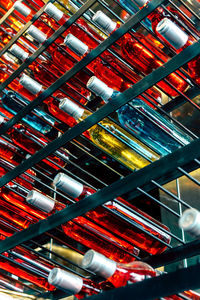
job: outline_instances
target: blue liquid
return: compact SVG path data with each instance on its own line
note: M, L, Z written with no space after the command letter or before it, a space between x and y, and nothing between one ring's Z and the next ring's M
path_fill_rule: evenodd
M4 108L14 115L15 115L24 108L24 105L20 103L30 104L29 103L29 101L28 101L23 98L18 94L12 91L9 91L5 90L5 93L1 99ZM22 119L25 123L43 134L45 134L51 131L52 127L44 121L35 115L31 113L29 114L28 114L24 117ZM55 121L42 110L37 108L36 107L33 111L40 117L54 125Z
M192 141L193 139L174 124L172 123L163 116L150 107L140 99L136 99L130 102L133 107L127 104L123 106L119 109L117 111L119 121L124 127L129 129L135 137L140 137L139 139L147 144L151 148L155 151L162 156L164 156L176 150L182 146L178 141L179 141L184 145L186 145ZM115 98L121 92L114 91L112 95L111 99ZM169 136L166 132L170 133L173 137ZM161 126L165 131L158 127ZM136 107L139 111L133 108ZM140 110L143 114L139 113Z

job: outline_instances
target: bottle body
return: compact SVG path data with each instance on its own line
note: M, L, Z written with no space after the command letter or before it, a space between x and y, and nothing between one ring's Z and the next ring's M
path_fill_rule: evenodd
M126 127L132 131L137 135L140 136L141 140L146 141L148 145L158 153L163 156L174 151L180 147L181 143L185 145L192 141L193 139L176 127L176 125L171 123L161 115L147 105L141 100L135 99L131 102L131 106L127 104L123 106L117 111L119 120L122 125L126 128ZM153 122L157 123L154 126ZM173 136L168 135L167 132ZM176 141L177 137L179 142ZM141 113L137 112L141 110ZM157 124L160 126L156 126Z
M50 132L52 128L51 125L54 126L55 122L53 118L49 116L49 115L39 108L34 109L34 114L30 113L21 119L28 125L32 127L43 134ZM24 104L28 105L29 101L24 99L20 95L15 92L11 91L6 91L1 99L1 100L4 107L6 109L15 116L24 106L23 104ZM46 121L52 125L48 124L44 121ZM40 118L37 117L38 114Z

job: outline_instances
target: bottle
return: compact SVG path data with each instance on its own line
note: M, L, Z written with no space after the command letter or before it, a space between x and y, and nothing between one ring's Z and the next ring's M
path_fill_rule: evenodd
M93 29L92 28L84 19L79 18L76 22L77 23L72 24L65 32L64 35L71 33L75 35L78 38L89 46L93 48L97 46L100 42L104 40L99 34L98 32ZM65 14L53 4L52 3L48 3L45 8L44 11L60 25L62 25L69 20L70 16L69 16ZM88 36L87 32L88 33L90 34Z
M92 218L88 220L84 217L80 216L62 225L62 229L67 236L88 247L100 252L109 257L118 260L116 261L129 262L135 260L135 257L130 254L138 255L139 250L132 245L122 239L117 237L111 233L100 226L92 222ZM26 198L26 201L33 206L35 206L41 210L46 213L46 217L52 214L65 208L64 204L57 202L50 198L32 189L28 194Z
M15 124L12 128L8 130L9 135L12 140L14 144L20 147L32 155L48 144L49 140L43 137L32 131L32 130L21 124ZM60 149L55 152L58 156L52 154L47 157L49 159L44 159L42 160L44 170L45 168L51 173L56 171L57 170L61 170L59 166L64 167L66 166L66 161L70 160L69 159L68 151L64 149ZM41 162L38 164L41 165Z
M0 258L1 269L15 275L40 287L46 290L53 291L55 287L48 283L46 279L53 266L48 263L43 259L25 249L20 246L18 246L13 249L3 253L3 254ZM1 224L0 233L0 239L3 240L7 237L11 236L13 234L5 226ZM21 264L16 265L15 261ZM12 259L8 261L6 258Z
M191 208L190 209L186 209L183 213L179 220L179 227L190 234L196 237L199 237L200 235L200 213L197 209Z
M52 127L57 125L57 122L43 110L39 108L36 108L33 110L34 114L32 113L27 114L26 116L22 118L23 122L30 126L37 131L43 134L46 134L52 131ZM1 98L1 102L4 108L11 113L13 114L11 115L15 115L26 105L30 102L21 96L16 92L8 90L4 90L4 94Z
M134 66L134 68L143 74L147 75L159 67L163 65L163 61L167 62L169 58L166 54L159 49L154 46L145 36L140 33L135 32L132 36L128 33L123 36L117 43L120 47L120 53L124 58L128 60L130 64ZM110 34L111 34L121 26L118 23L114 22L102 12L98 11L93 17L93 21L95 22ZM188 83L178 75L181 72L177 71L176 73L172 73L166 77L170 84L171 84L177 89L182 92L184 92L188 86ZM166 93L173 97L179 95L177 91L172 88L164 81L157 82L158 87ZM157 58L151 52L155 53L162 61ZM119 52L115 46L117 52ZM148 50L149 48L152 52ZM144 45L140 44L143 43Z
M84 297L89 296L100 293L100 288L99 290L98 284L89 279L83 278L80 277L72 273L65 270L63 270L59 268L53 268L49 273L48 277L48 281L50 284L55 286L65 291L67 296L71 295L75 295L76 298L81 299L86 298Z
M93 210L86 213L86 215L96 222L101 226L101 225L107 229L112 229L113 234L122 235L129 242L134 244L137 247L149 253L154 254L158 254L162 252L166 249L166 245L162 244L162 241L169 244L171 239L169 235L161 230L163 229L168 232L170 232L168 228L132 205L120 197L116 198L117 202L113 201L106 202L103 207L98 207ZM54 179L53 184L55 187L68 195L78 201L96 192L95 190L78 182L67 175L63 173L58 173ZM160 242L148 234L149 233L160 239ZM149 223L148 220L154 223L153 224ZM161 229L157 228L156 225L158 225ZM145 217L146 220L140 217ZM124 207L126 204L128 208ZM137 213L141 215L139 217ZM107 207L109 211L106 209Z
M41 0L33 0L35 1L29 0L29 3L34 6L38 9L39 9L39 8L44 6L44 2ZM3 5L8 11L13 5L13 1L11 0L2 0L1 3L2 7Z
M97 124L93 126L83 134L92 141L95 145L132 170L139 169L149 164L149 160L154 161L160 158L159 156L145 145L133 137L120 127L108 119L106 118L100 121L100 125ZM59 104L59 108L67 113L73 117L78 123L88 117L91 113L87 110L82 108L65 97Z
M143 100L139 99L133 99L130 103L123 106L119 109L117 111L119 122L126 128L130 130L143 142L144 142L155 151L162 156L166 155L174 151L179 148L181 144L186 145L190 143L193 139L185 133L174 124L169 121L163 116L147 105ZM109 99L114 99L121 93L110 88L96 77L91 77L87 84L87 87L98 96L99 96L107 103Z
M53 63L53 62L43 56L38 56L40 57L36 60L38 61L33 61L29 66L29 67L33 72L34 78L43 85L47 87L56 81L58 78L64 74L64 72L61 72ZM84 104L87 102L86 97L88 100L90 96L90 92L86 89L84 87L76 78L73 78L68 81L68 86L63 85L62 87L63 91L65 91L71 96L77 95L77 99L80 93L82 95L86 98L81 98L80 102ZM14 44L10 49L9 51L16 57L22 61L26 61L26 60L29 56L29 52L26 51L16 44ZM73 91L74 90L78 93L74 93Z
M138 261L131 262L126 264L118 263L93 250L88 250L85 254L82 263L82 267L93 272L97 275L106 280L99 283L100 289L104 290L121 287L127 285L127 283L133 283L138 282L144 280L148 275L148 278L156 276L156 271L146 263Z
M171 48L177 53L179 53L186 48L191 45L196 41L192 36L190 36L183 30L174 22L168 18L164 17L159 20L159 19L154 22L154 26L153 28L155 32L159 37L160 39L164 41L167 46ZM188 66L188 72L191 78L198 84L200 84L200 74L199 67L198 67L200 63L200 57L199 55L193 59L187 64Z
M128 73L128 77L134 82L138 82L137 81L142 78L137 78L137 76L134 72L130 71L126 67L119 63L116 58L107 51L105 51L101 56L106 60L102 60L99 56L86 67L91 71L100 78L103 82L107 84L112 88L122 92L132 86L132 83L130 80L124 79L122 74L127 75ZM82 42L73 35L68 33L64 41L65 45L72 51L78 60L89 53L90 51L87 45ZM157 101L161 102L161 94L153 89L150 93L154 96ZM66 56L61 53L61 57L59 57L59 61L66 61ZM121 74L117 73L114 69L110 67L110 65L119 70ZM55 50L54 55L58 56ZM157 104L159 102L153 101ZM106 64L107 61L110 64Z

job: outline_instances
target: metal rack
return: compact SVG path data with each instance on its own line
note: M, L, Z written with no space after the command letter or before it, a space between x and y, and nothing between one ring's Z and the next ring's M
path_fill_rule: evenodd
M200 93L198 85L189 78L187 80L189 87L185 93L179 92L179 96L173 99L169 97L169 102L165 104L155 104L154 99L149 96L147 90L162 80L170 85L166 78L170 74L178 69L183 79L187 77L186 71L181 67L195 57L200 54L199 40L177 55L165 47L162 51L166 51L171 58L164 65L145 76L131 87L116 98L99 108L100 100L93 95L85 107L91 111L92 115L67 131L61 121L55 119L59 125L54 127L55 133L54 139L49 139L49 144L11 170L0 179L0 187L4 186L11 181L17 184L15 178L19 176L24 172L31 178L35 180L39 188L49 195L70 201L71 205L44 220L40 221L21 231L16 228L12 229L17 232L12 236L0 242L0 253L8 251L16 246L21 245L44 258L50 262L70 271L72 267L67 267L51 257L53 255L64 260L76 268L73 272L83 277L82 268L75 263L46 248L44 244L49 241L62 244L81 253L85 252L86 248L75 243L69 238L65 237L58 226L79 216L114 198L121 196L133 203L139 196L146 197L152 206L158 206L169 214L174 215L177 220L182 211L182 207L186 208L191 207L190 203L177 194L166 188L164 184L183 176L198 187L200 182L191 172L199 169L200 159L198 134L173 117L173 111L182 107L186 103L199 112L200 106L192 100ZM180 144L180 148L174 152L156 161L141 169L134 172L119 163L108 157L107 164L102 161L103 152L88 141L82 134L88 129L106 117L120 125L113 114L118 109L132 100L141 94L164 115L177 124L188 134L193 138L193 142L185 146ZM7 121L0 129L0 133L7 141L11 142L6 132L21 120L26 115L42 105L44 100L60 88L63 93L63 84L67 82L81 70L91 73L86 67L93 60L107 50L131 70L134 70L130 63L113 50L112 45L121 37L128 32L133 35L133 30L137 31L142 29L154 36L142 21L160 5L166 10L166 5L170 4L184 14L177 4L181 4L199 21L199 17L182 1L178 0L175 6L173 1L161 0L153 0L134 15L116 31L102 42L86 56L78 62L68 71L27 105L16 115ZM129 286L94 296L90 299L110 299L111 295L114 299L121 299L122 295L128 299L132 294L137 295L137 299L153 299L179 293L185 290L199 288L198 275L199 263L195 265ZM96 193L76 203L65 195L52 188L49 184L53 178L51 174L47 174L39 166L40 161L56 151L60 147L70 149L66 167L60 167L61 171L66 173L95 189ZM9 84L23 72L27 70L28 66L41 55L46 55L49 46L73 24L82 16L94 26L96 25L85 12L93 13L96 0L90 0L85 3L79 1L80 9L73 15L68 8L71 17L64 25L59 27L42 45L35 44L36 51L24 62L20 64L6 80L0 85L0 91L2 95L5 88L10 88ZM137 258L146 262L155 267L164 266L188 258L197 256L200 251L200 241L187 242L184 235L179 236L172 231L170 234L173 242L163 254L153 256L143 253ZM9 49L43 13L44 6L34 16L29 22L24 25L0 51L0 59ZM155 189L161 191L173 199L179 206L179 210L175 210L162 202L159 198L150 192ZM65 295L61 290L50 293L44 293L34 288L30 288L30 293L49 299L61 299ZM85 167L89 161L109 173L109 178L105 178L92 172ZM115 11L102 1L98 1L99 5L116 19L124 23ZM0 24L9 24L8 18L11 14L15 15L12 8L0 19ZM185 25L187 32L198 38L197 34L193 29L191 20L185 15L191 24L191 28ZM25 172L31 168L36 172L38 177ZM122 9L122 5L116 1L112 1L118 9ZM36 251L37 247L41 249L47 254ZM65 8L59 1L48 1L58 3ZM28 288L28 283L20 283ZM98 279L91 273L92 278ZM179 283L175 279L180 278ZM75 97L74 101L78 102Z

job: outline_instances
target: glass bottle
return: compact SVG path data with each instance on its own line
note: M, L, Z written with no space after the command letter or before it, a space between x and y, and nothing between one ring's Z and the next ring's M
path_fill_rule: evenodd
M105 60L104 62L99 56L89 64L87 68L100 78L103 82L107 84L112 88L122 92L127 89L132 85L131 81L125 79L112 68L108 65L111 64L115 68L119 70L122 74L127 75L134 83L141 79L133 72L124 66L111 54L107 50L101 55ZM78 39L72 34L68 34L64 41L65 45L73 52L75 56L78 60L89 53L90 51L89 47ZM162 100L161 99L161 94L153 88L148 90L153 97L158 101ZM66 61L66 56L61 54L60 61ZM54 55L57 55L55 50ZM106 60L108 63L110 64L106 64ZM87 76L85 79L89 78Z
M99 124L94 125L84 133L95 145L132 170L139 169L149 164L149 159L152 161L159 159L159 156L145 145L139 141L120 127L108 119L104 118ZM73 117L78 123L86 118L92 114L87 110L82 108L65 97L59 104L59 108L67 113ZM100 125L104 126L105 128L101 127ZM115 136L111 134L112 132Z
M122 235L129 242L140 248L145 251L152 254L158 254L162 252L166 249L166 245L162 244L162 241L169 244L171 239L169 235L156 227L156 225L165 230L169 232L168 228L137 208L120 197L116 198L120 203L114 201L110 201L105 203L104 207L98 207L93 210L86 213L86 215L99 224L103 226L107 229L112 229L113 234ZM95 190L89 187L84 185L63 173L58 173L54 179L53 184L58 189L65 193L69 196L73 198L78 201L96 192ZM155 237L160 239L160 242L148 234L149 233ZM135 212L141 215L139 216L133 212ZM126 205L129 207L127 208L122 205ZM153 224L149 223L148 221L155 223ZM113 214L118 212L118 215ZM109 211L105 209L108 207ZM146 218L144 220L141 216ZM131 209L131 212L127 209ZM123 218L119 217L123 216Z
M46 290L53 291L55 287L48 283L47 279L46 279L53 266L48 263L43 259L23 248L20 246L18 246L13 249L3 253L4 254L0 258L1 269L15 275L40 287ZM7 237L11 236L13 234L6 227L1 224L0 233L0 239L3 240ZM12 261L6 259L6 257L12 259ZM18 265L14 262L21 263ZM28 271L26 267L29 267ZM37 276L36 274L37 271Z
M58 78L64 74L64 72L61 72L53 63L53 62L43 56L38 56L40 57L36 60L38 61L33 61L29 66L29 67L33 72L34 78L43 85L48 87L50 85L55 82ZM74 96L73 89L77 91L81 94L85 96L85 98L89 98L90 94L90 92L86 89L84 87L76 78L71 78L68 82L68 86L62 85L62 89L68 93L69 95ZM22 61L26 61L26 60L29 56L29 52L26 51L16 44L15 44L10 48L10 52L16 57ZM80 102L84 104L88 101L87 100L81 97ZM72 89L68 88L69 85ZM78 98L78 94L76 94L77 96Z
M28 153L32 155L48 144L49 141L45 138L40 135L39 135L27 127L21 124L15 124L13 127L8 130L8 133L10 137L14 143L16 145L28 152ZM45 159L42 160L43 164L44 169L45 168L52 173L56 170L60 170L59 166L64 167L66 164L66 160L70 159L69 158L69 154L68 156L67 150L61 149L62 150L57 150L56 152L59 156L58 156L52 154L47 157L52 161ZM0 120L1 124L5 123L5 121L1 121L1 117ZM64 160L60 159L59 155L64 158ZM41 166L41 161L40 164ZM53 163L55 162L56 164Z
M156 271L146 263L138 261L131 262L126 264L118 263L93 250L88 250L85 254L82 262L82 266L88 270L93 272L102 278L105 278L106 280L99 283L100 289L104 290L121 287L127 285L127 283L133 283L138 282L144 280L148 276L149 278L156 276Z
M124 58L128 60L130 64L134 66L134 68L143 74L148 75L154 70L163 65L163 62L154 56L153 52L165 62L167 62L169 58L166 54L152 44L145 36L140 33L135 32L132 37L128 32L117 42L120 47L120 53ZM93 21L95 22L110 34L111 34L121 26L117 23L112 21L110 18L100 11L98 11L93 17ZM188 83L178 75L180 71L177 71L177 74L173 72L165 78L175 87L175 88L182 92L184 92L188 86ZM179 94L165 82L161 81L156 84L168 94L173 97L177 96ZM144 46L140 43L141 41L144 45ZM152 52L148 51L149 48ZM137 41L138 38L140 42Z
M67 296L72 295L76 295L74 296L78 299L82 299L86 297L87 296L89 296L100 293L100 290L98 284L89 279L85 278L82 278L72 273L65 270L63 270L59 268L55 268L50 271L48 278L48 281L50 284L55 286L65 291Z
M193 140L190 136L185 133L174 124L169 121L163 116L150 107L144 101L140 99L133 99L130 103L123 106L117 110L118 118L120 123L126 128L127 128L140 138L141 141L147 143L152 149L158 153L163 156L168 154L174 151L181 146L181 143L185 145L189 144ZM88 88L98 96L100 96L106 103L110 99L114 99L121 93L110 88L100 80L96 77L91 77L87 84Z
M43 110L39 108L35 108L34 110L34 114L30 113L28 114L24 117L21 119L29 126L30 126L39 132L43 134L47 134L51 131L53 126L56 126L57 122ZM1 98L1 102L4 108L11 113L13 114L11 115L16 115L25 105L29 104L29 101L24 98L23 98L16 92L8 90L4 90L4 94ZM48 122L49 124L45 123Z
M89 248L95 249L96 251L100 252L109 257L121 262L129 262L135 260L135 257L126 252L128 251L131 254L138 255L139 250L132 245L122 239L117 237L108 231L92 222L84 217L80 216L62 225L62 229L66 235ZM32 205L35 206L45 212L47 216L57 212L65 208L64 204L57 202L50 198L32 189L28 194L26 198L27 202Z

